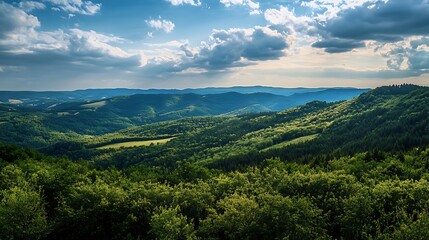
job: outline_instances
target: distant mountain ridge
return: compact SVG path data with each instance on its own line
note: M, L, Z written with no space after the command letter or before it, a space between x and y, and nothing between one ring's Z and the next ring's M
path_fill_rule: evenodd
M138 94L126 96L121 96L89 102L81 102L63 103L50 107L48 112L57 114L57 120L65 124L75 125L76 122L90 124L95 120L102 122L106 120L113 121L117 121L120 119L124 122L138 125L169 120L174 120L186 117L203 116L228 115L236 115L248 113L269 112L279 111L304 104L313 101L323 101L330 102L350 99L357 96L366 91L353 89L328 89L319 92L297 93L290 96L284 96L267 93L254 93L244 94L235 92L231 92L216 94L206 94L204 95L191 93L181 94ZM71 128L78 129L76 126Z
M230 92L219 94L208 94L204 95L191 93L185 94L138 94L99 99L92 101L56 101L47 103L43 106L34 107L18 104L0 104L0 131L11 134L4 139L18 139L21 143L32 142L32 135L39 143L54 141L64 133L73 138L80 134L99 135L139 125L196 116L214 116L218 115L233 116L249 113L270 112L283 110L315 100L324 101L346 100L357 96L366 91L359 89L329 89L318 92L299 93L289 96L283 96L266 93L259 93L245 94L234 92Z
M217 168L232 168L260 163L265 159L278 158L287 162L299 161L309 163L313 161L324 161L335 157L348 156L365 151L397 151L410 150L416 147L426 147L429 143L429 88L412 85L395 86L381 87L363 94L358 97L347 101L331 103L316 101L280 112L241 115L233 118L228 118L193 132L178 136L175 140L158 149L161 154L146 153L144 149L125 149L116 156L110 156L118 166L127 166L122 159L129 159L128 165L142 162L155 164L169 162L188 160L197 161L202 165ZM154 131L154 125L143 125L118 132L116 136L142 137ZM164 133L163 127L170 128L170 125L183 124L185 120L190 121L199 121L192 119L184 119L183 121L163 122L158 124L158 133ZM182 149L174 155L169 155L169 149Z
M355 91L359 94L354 94L354 96L358 95L369 90L370 89L344 88L284 88L257 86L251 87L227 87L217 88L213 87L209 88L181 89L183 90L175 89L128 89L124 88L112 89L92 89L69 91L0 91L0 102L4 104L42 109L47 108L55 104L70 102L88 101L92 101L121 96L128 96L136 94L186 94L190 93L203 95L212 94L220 94L230 92L235 92L244 94L261 93L267 93L284 96L290 96L297 94L315 93L330 90L337 90L340 92L351 92Z
M427 88L407 85L399 87L382 87L365 93L348 101L332 103L326 103L324 97L334 96L338 101L342 97L350 97L353 91L331 89L319 92L292 95L287 97L265 93L248 94L232 93L202 95L194 94L164 94L123 96L88 102L76 102L59 104L43 111L37 109L0 105L0 132L5 133L0 137L0 142L12 142L27 146L43 147L66 139L76 141L80 139L128 129L132 127L152 128L160 125L148 123L164 122L165 120L188 119L187 117L204 116L216 122L222 122L227 118L244 128L244 135L254 130L256 139L262 136L265 142L261 147L267 152L277 151L294 139L319 137L313 141L319 144L312 147L324 146L327 141L334 147L338 143L362 140L356 138L357 134L342 140L354 129L359 132L366 132L374 124L380 124L382 132L391 127L386 133L393 136L391 132L404 132L404 126L411 126L417 129L424 128L426 123L416 124L420 120L426 118ZM219 126L218 131L234 132L238 126L230 125L231 121L225 121L225 125ZM196 119L187 125L192 128L200 120ZM178 121L178 128L173 131L176 135L182 127ZM318 100L305 105L302 105L305 101ZM288 109L275 114L276 109ZM266 134L257 130L265 127ZM215 124L202 124L208 128ZM163 136L171 131L159 132ZM136 139L147 135L134 135ZM245 138L242 146L248 145ZM420 106L422 110L415 110L416 106ZM329 136L329 128L334 134ZM307 147L301 151L308 152ZM358 146L366 147L359 142ZM209 116L224 116L219 118ZM402 121L408 119L411 123ZM246 115L239 114L253 113Z

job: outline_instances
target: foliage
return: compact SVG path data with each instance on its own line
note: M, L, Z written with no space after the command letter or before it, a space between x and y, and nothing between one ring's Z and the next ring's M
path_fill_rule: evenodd
M180 207L170 208L161 208L163 207L157 209L156 213L153 214L150 221L151 228L151 232L155 237L156 239L163 240L171 240L188 239L186 240L196 239L194 228L192 222L191 224L187 222L187 218L180 213Z
M44 204L39 192L30 189L19 187L13 187L9 189L1 191L0 214L0 239L44 239L49 231L45 210L43 206Z
M0 239L253 239L427 239L429 231L429 188L428 89L411 86L395 86L375 90L353 100L336 103L315 102L282 112L250 114L232 117L214 117L192 118L145 125L101 136L77 140L74 144L58 143L45 150L53 155L68 155L74 158L46 156L36 151L12 145L0 145ZM96 150L98 145L139 138L158 137L176 137L165 144L114 150Z

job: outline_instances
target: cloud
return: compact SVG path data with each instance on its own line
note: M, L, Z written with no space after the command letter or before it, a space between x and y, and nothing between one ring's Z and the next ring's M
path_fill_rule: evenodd
M405 40L399 43L392 46L386 46L389 50L382 54L388 59L387 64L390 69L399 70L404 70L425 72L429 71L429 37L415 38Z
M368 2L358 7L339 12L337 16L319 25L320 36L323 38L320 42L313 45L317 47L325 48L326 43L333 43L336 41L342 45L346 42L355 43L355 47L363 47L363 44L356 44L361 41L373 40L381 43L396 42L401 41L405 38L411 36L424 36L429 34L429 5L427 0L411 0L407 1L399 0L391 0L387 1ZM342 49L350 51L354 48L352 47Z
M0 45L10 44L11 45L15 45L15 47L19 47L20 44L25 44L28 38L32 37L35 33L36 28L40 27L40 23L37 17L28 14L22 10L4 2L0 2Z
M0 3L0 51L14 54L33 53L38 51L55 50L64 50L67 48L68 40L67 40L69 36L61 30L48 32L44 31L39 31L40 23L37 17L34 16L25 12L21 9L12 5L4 3Z
M140 56L137 54L132 54L111 44L120 43L123 39L113 36L105 35L92 31L86 31L78 29L71 29L66 32L60 30L53 32L42 32L38 33L37 38L30 39L26 46L22 46L25 51L16 52L6 51L0 51L0 65L4 66L23 67L27 68L42 65L48 65L54 68L59 66L63 66L72 68L78 65L82 68L87 67L95 68L91 71L106 67L119 67L126 69L133 67L136 68L140 65ZM10 48L10 46L0 45L2 47Z
M260 5L258 2L254 2L251 0L220 0L220 3L226 6L226 7L230 7L236 5L240 5L249 7L251 10L250 14L252 15L256 15L261 13L260 9Z
M352 40L336 38L331 38L324 40L315 43L311 45L316 48L323 48L328 53L337 53L348 52L356 48L360 48L365 46L365 43L361 41Z
M210 38L210 43L203 42L202 45L192 50L187 44L181 45L182 56L176 59L172 58L163 59L161 58L154 58L149 60L147 65L144 67L144 71L155 74L184 72L191 69L198 69L208 71L223 71L232 68L245 66L253 64L259 61L274 60L286 55L284 50L288 48L288 44L284 35L275 30L273 30L268 27L253 27L255 28L243 29L214 30Z
M109 86L110 81L119 84L122 80L142 83L139 87L153 86L161 82L166 86L170 84L188 84L191 80L202 85L211 81L221 81L219 76L232 78L223 82L228 84L239 80L243 83L253 78L254 83L261 81L290 81L295 83L304 79L312 79L322 86L327 79L369 79L406 78L429 73L429 26L423 23L429 22L428 2L423 0L410 0L405 3L398 0L317 0L293 1L287 6L265 9L266 1L251 0L215 0L221 6L222 14L232 13L223 7L240 7L246 12L262 14L269 25L221 30L213 30L206 42L195 44L200 35L196 34L188 40L173 40L183 32L169 34L167 43L156 43L154 38L149 40L150 44L136 40L132 42L117 36L81 27L86 25L83 18L80 25L69 24L74 28L52 29L53 25L41 27L41 21L46 21L46 15L39 19L35 15L43 12L33 10L48 8L62 12L61 17L65 22L68 15L92 15L99 12L101 5L95 0L37 0L8 3L0 0L0 76L2 87L10 86L31 88L60 87L67 82L74 88L78 86L91 86L94 81L102 81L104 86ZM173 22L159 18L147 19L148 34L140 37L147 39L161 32L179 31ZM184 11L199 10L191 6L201 6L201 1L189 0L171 0L163 4L187 5ZM331 53L348 53L352 53L332 56ZM236 24L246 24L246 18ZM116 31L128 36L128 32ZM303 49L309 52L303 56Z
M93 31L85 31L77 29L73 29L66 32L59 31L40 34L39 36L49 35L51 43L42 38L33 40L39 44L29 44L27 48L32 51L14 52L0 51L0 65L4 70L0 75L6 81L1 84L5 87L12 86L15 88L40 89L46 88L57 89L72 88L90 86L96 82L108 86L117 82L129 75L132 72L137 72L141 64L141 57L138 53L132 54L127 52L117 47L110 45L116 43L117 38L110 36L100 34Z
M354 9L361 6L366 5L369 7L374 7L376 3L380 3L381 2L385 3L390 0L305 0L301 2L301 6L310 8L312 10L314 19L318 21L325 22L330 19L337 17L339 12L349 9Z
M12 5L4 3L0 3L0 65L3 71L1 73L3 79L8 79L8 81L20 81L26 78L30 82L34 79L42 81L46 78L51 80L58 79L58 72L61 72L61 78L72 78L91 73L108 73L114 74L123 73L129 71L136 71L141 64L141 53L130 53L114 45L119 45L126 40L112 35L107 35L91 31L86 31L79 29L48 31L39 31L40 23L37 18Z
M31 1L24 1L19 3L19 7L25 11L26 12L30 12L34 10L41 10L46 8L46 7L43 3L39 2Z
M173 31L175 27L175 24L172 22L167 20L159 19L153 20L155 19L150 19L152 20L146 20L146 22L148 26L157 30L161 30L167 33L169 33Z
M287 7L282 6L278 9L268 9L264 12L264 16L267 21L271 24L275 26L282 26L287 28L285 29L295 32L302 32L311 33L314 29L314 20L309 17L305 16L297 16L291 11Z
M100 10L102 5L101 3L93 3L92 1L72 0L45 0L43 1L48 2L54 6L52 9L55 10L61 10L66 12L71 13L86 15L93 15L97 14Z
M199 0L166 0L166 1L171 3L171 4L175 6L182 5L186 5L199 6L201 5L201 1Z
M183 50L183 54L184 53L186 57L193 57L194 55L194 53L193 53L191 48L190 48L188 43L186 43L184 44L179 47L182 52Z
M126 58L131 56L129 54L120 48L109 45L109 43L117 43L125 40L115 36L111 36L100 34L94 31L85 31L78 29L70 29L68 37L68 47L69 51L77 55L100 57L108 56L120 58Z

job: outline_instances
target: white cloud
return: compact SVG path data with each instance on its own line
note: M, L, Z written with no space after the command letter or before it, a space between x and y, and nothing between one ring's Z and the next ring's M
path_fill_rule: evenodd
M256 15L261 13L260 9L260 5L258 2L254 2L251 0L220 0L220 4L221 3L227 7L230 7L236 5L240 5L249 7L251 9L250 14L251 15Z
M270 23L276 25L284 25L292 27L292 26L305 27L309 25L314 20L309 17L305 16L297 16L293 13L295 12L290 11L287 7L281 6L280 9L267 9L264 14L265 19Z
M153 20L155 19L150 19L152 20L146 20L147 25L157 30L161 30L167 33L169 33L173 31L175 27L175 24L172 22L167 20L159 19Z
M425 37L414 37L416 36L407 38L402 41L393 43L380 44L376 50L380 54L387 59L387 67L394 70L425 71L429 71L429 38Z
M34 1L22 1L24 2L20 2L19 5L20 8L27 12L30 12L34 10L38 10L45 9L46 7L43 3Z
M201 6L201 1L199 0L166 0L166 1L171 3L171 4L175 6L182 5L186 5Z
M278 59L285 55L285 51L288 47L287 38L281 33L268 27L261 27L257 26L253 28L243 29L236 28L227 30L214 30L208 43L204 42L198 47L192 49L187 42L181 44L179 48L181 52L181 57L155 57L148 60L144 70L146 73L158 76L168 73L185 73L191 69L193 73L195 70L208 72L210 71L223 72L236 67L242 67L254 64L261 61L273 60Z
M101 34L94 31L85 31L78 29L70 29L69 40L69 50L74 53L78 54L91 55L97 54L101 56L107 55L113 57L122 58L126 58L131 56L129 54L120 48L108 44L122 42L124 39L114 36L110 36Z
M354 9L361 6L366 5L371 6L375 6L374 4L381 2L385 3L390 0L311 0L309 1L302 1L300 6L308 7L312 9L315 14L315 19L322 22L325 22L338 16L339 12L349 9Z
M2 2L0 5L0 45L13 45L12 49L8 48L7 50L15 50L22 45L26 45L29 40L28 39L33 37L36 33L35 29L40 27L40 23L37 17L28 14L21 9L15 7L9 4Z
M251 15L257 15L261 14L261 11L259 10L253 10L248 13Z
M130 53L115 45L121 45L125 40L117 36L101 34L94 31L85 31L77 28L66 31L61 30L51 31L39 31L40 23L36 17L26 13L22 9L6 3L0 3L0 64L4 69L9 68L38 66L40 62L54 67L60 64L81 64L82 66L97 65L101 67L112 66L122 66L125 68L133 67L137 68L140 64L140 53Z
M94 3L90 1L74 0L43 0L50 3L54 5L53 10L62 10L66 12L73 13L75 13L85 15L92 15L96 14L100 11L102 3Z
M288 33L290 39L289 42L294 43L299 41L303 43L307 42L312 38L312 36L318 32L316 28L316 22L312 18L305 16L298 16L292 11L290 11L287 7L281 6L279 9L269 9L265 10L264 15L265 19L272 25L271 28L275 28L281 31Z
M180 48L183 44L187 44L189 42L185 41L181 41L173 40L175 41L171 41L160 43L146 43L145 45L151 48Z

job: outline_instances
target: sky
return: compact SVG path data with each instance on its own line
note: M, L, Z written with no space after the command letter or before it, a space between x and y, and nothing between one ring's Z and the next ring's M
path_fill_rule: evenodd
M429 0L165 0L40 0L36 1L0 0L0 90L68 90L92 88L187 88L245 86L310 87L370 87L406 83L429 85Z

